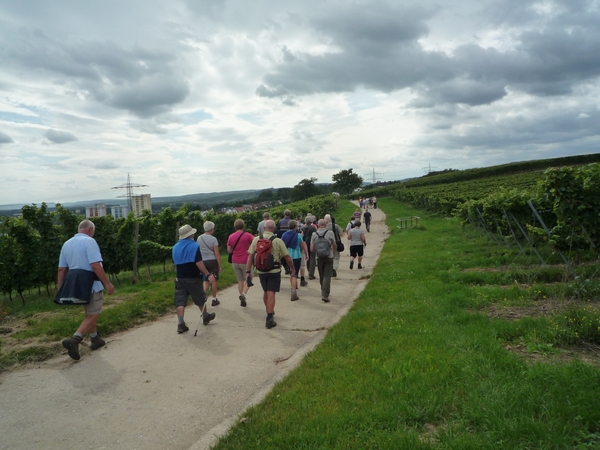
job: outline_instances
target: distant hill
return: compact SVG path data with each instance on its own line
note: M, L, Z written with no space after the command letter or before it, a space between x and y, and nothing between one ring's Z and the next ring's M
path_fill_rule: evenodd
M258 197L261 190L242 190L238 191L233 191L191 194L181 196L161 197L152 197L152 205L162 205L167 206L172 204L176 204L180 205L189 202L189 203L212 204L235 202L247 199ZM100 199L72 202L64 202L60 204L68 209L81 208L96 204L104 204L108 206L123 205L127 203L127 200L123 198L113 198L109 199ZM0 211L20 211L24 204L8 204L6 205L0 205ZM56 207L56 202L46 202L47 207L51 209Z

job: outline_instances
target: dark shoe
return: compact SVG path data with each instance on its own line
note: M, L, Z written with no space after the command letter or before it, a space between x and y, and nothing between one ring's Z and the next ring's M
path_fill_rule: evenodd
M254 284L251 279L247 279L246 282L247 286L250 287L254 286Z
M247 306L246 297L243 295L241 295L239 296L240 304L242 307L246 307Z
M189 331L189 327L187 326L185 322L183 322L179 324L178 323L177 332L179 334Z
M361 264L359 263L358 265L358 269L362 269L363 268Z
M266 321L266 325L265 325L267 329L270 329L276 326L277 324L273 318L274 317L267 317Z
M220 304L220 301L216 298L212 300L211 306L216 306Z
M304 279L302 279L300 283L300 286L304 287L308 285L308 282Z
M351 261L349 267L352 271L354 265L354 261Z
M216 315L214 312L212 313L204 313L203 316L203 325L208 325L209 323L210 322L215 319Z
M330 302L330 301L329 297L322 297L322 301L326 303Z
M79 348L79 344L82 340L82 338L78 336L74 336L64 340L62 342L63 347L68 350L68 353L71 358L75 360L79 360L80 358Z
M98 335L96 338L92 338L90 348L92 351L102 347L107 343Z
M310 280L314 280L317 278L313 275L309 275L308 279Z
M290 300L293 301L299 300L299 295L298 297L297 293L292 293L291 296Z
M336 270L332 270L332 277L337 277L337 272Z

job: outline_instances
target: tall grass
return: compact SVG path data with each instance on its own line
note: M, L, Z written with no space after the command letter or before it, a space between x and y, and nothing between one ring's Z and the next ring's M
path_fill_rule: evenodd
M499 291L489 291L485 301L478 285L458 276L463 269L505 263L504 249L492 246L482 237L466 236L454 220L433 218L389 200L381 198L380 205L385 211L392 231L368 286L346 316L330 330L323 342L305 358L301 366L275 387L263 402L245 412L246 421L236 426L216 445L216 449L361 449L430 448L473 449L586 448L599 444L600 420L600 370L580 362L549 364L525 362L519 355L507 351L504 333L513 327L479 312L477 308L495 301L527 301L532 292L516 290L499 297ZM398 230L394 217L421 216L420 227ZM548 330L548 324L542 320L520 325L525 329Z

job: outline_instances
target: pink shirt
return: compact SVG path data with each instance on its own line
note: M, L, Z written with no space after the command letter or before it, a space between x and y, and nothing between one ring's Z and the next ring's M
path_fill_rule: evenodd
M246 264L248 257L248 250L254 238L254 237L251 233L243 231L236 231L230 235L227 242L227 246L229 246L232 248L235 246L233 253L232 262L238 264ZM243 236L239 237L242 232Z

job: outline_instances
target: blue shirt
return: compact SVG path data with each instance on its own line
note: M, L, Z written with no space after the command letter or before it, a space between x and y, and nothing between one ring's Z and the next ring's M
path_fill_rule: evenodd
M65 242L61 250L59 261L59 268L80 269L93 272L91 264L98 262L102 263L102 259L99 247L95 239L83 233L77 233L74 237ZM93 283L92 292L101 292L104 288L101 281L97 280Z
M302 244L303 240L302 235L297 233L297 237L298 241L296 248L288 248L288 251L292 260L297 259L301 259L302 257L301 242Z

